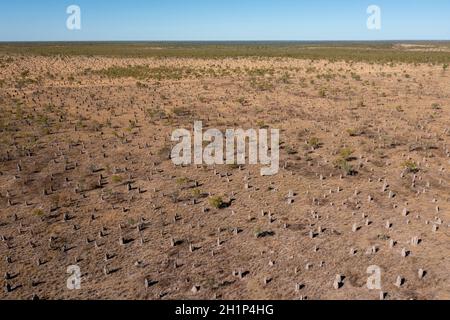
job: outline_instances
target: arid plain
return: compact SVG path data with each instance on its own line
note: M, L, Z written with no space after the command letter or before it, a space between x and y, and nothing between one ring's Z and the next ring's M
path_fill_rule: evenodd
M0 49L0 267L1 299L208 299L450 299L450 76L448 47L392 46L393 54L391 61L373 59L370 48L364 49L368 57L310 56L306 54L298 57L275 53L258 56L250 54L224 56L154 55L125 56L72 52L26 53L7 48ZM260 166L247 165L199 166L175 166L170 159L172 131L181 128L191 130L195 121L203 121L205 129L272 128L281 130L280 172L273 176L260 176ZM68 266L77 265L81 271L81 290L67 289ZM367 289L368 267L377 265L381 271L381 290ZM419 61L398 58L419 55L432 59ZM159 52L167 49L152 45L147 51Z

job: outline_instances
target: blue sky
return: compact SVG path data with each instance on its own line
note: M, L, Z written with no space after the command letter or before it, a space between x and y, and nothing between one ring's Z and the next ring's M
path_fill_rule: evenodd
M450 0L300 0L94 0L16 0L12 1L2 0L0 6L0 41L68 41L91 40L400 40L450 40ZM66 28L67 13L65 9L74 3L81 8L82 30L70 31ZM367 7L373 4L381 7L382 29L378 31L366 29Z

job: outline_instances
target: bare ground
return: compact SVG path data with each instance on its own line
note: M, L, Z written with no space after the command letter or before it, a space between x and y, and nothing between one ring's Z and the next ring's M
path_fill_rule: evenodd
M1 72L0 105L0 235L1 299L29 299L34 295L47 299L379 299L380 290L367 290L367 267L377 264L382 270L382 287L387 299L450 299L450 187L449 183L450 97L448 89L450 73L440 66L397 64L393 65L259 58L210 60L79 57L14 57L6 60ZM261 177L258 166L175 167L167 156L173 144L169 139L174 128L192 129L193 121L201 119L207 128L252 128L265 127L281 129L281 170L277 176ZM104 77L103 71L113 67L142 66L190 71L176 78L162 70L158 77ZM78 265L82 273L81 290L67 290L67 267L71 265ZM220 196L231 205L220 210L210 206L209 197ZM332 285L337 273L345 277L339 291ZM400 287L394 285L398 276L405 280ZM293 204L286 200L290 192L295 193ZM420 268L426 272L421 280L417 274ZM421 241L411 244L413 236Z

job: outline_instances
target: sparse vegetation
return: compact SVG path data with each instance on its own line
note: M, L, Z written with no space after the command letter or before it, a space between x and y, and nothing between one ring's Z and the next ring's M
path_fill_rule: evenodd
M308 146L309 146L314 149L318 149L321 145L321 143L319 139L320 138L315 137L311 137L307 142Z
M402 164L402 166L410 173L416 173L420 170L417 164L413 161L407 161Z
M222 197L218 196L214 196L209 198L209 204L214 208L219 209L223 208L224 204Z
M335 165L341 170L348 176L356 175L354 174L356 173L353 167L350 163L350 162L342 158L338 158L335 162Z
M188 183L189 181L189 179L185 177L179 177L181 178L177 178L176 183L179 185L184 185Z
M401 273L408 290L386 288L391 300L434 297L445 295L447 287L440 267L449 254L446 250L430 250L444 243L447 221L449 137L447 106L450 102L445 83L448 76L440 67L450 61L444 54L450 45L434 43L442 52L430 50L428 45L416 47L378 43L356 44L217 44L213 45L137 43L128 45L79 43L56 46L23 44L32 53L2 43L0 50L14 50L11 60L1 55L0 131L0 255L4 256L5 284L18 285L1 291L6 299L29 298L35 293L49 299L60 299L61 291L51 284L66 284L66 271L46 273L61 268L61 262L82 263L83 274L101 276L103 285L84 279L91 289L75 293L82 299L98 296L114 299L133 297L164 299L184 299L209 297L239 299L276 296L282 299L354 297L373 299L373 292L360 289L368 260L383 266L384 278L393 280ZM237 164L236 151L232 164L174 165L171 152L177 143L171 139L172 130L184 128L192 134L194 120L203 121L203 131L216 128L223 132L228 128L280 129L280 170L276 176L261 176L261 165ZM121 281L131 270L134 281ZM18 81L37 81L17 88ZM269 143L268 156L275 150ZM47 56L32 56L39 51ZM246 161L250 157L246 144Z
M134 57L138 58L151 57L161 58L165 57L194 58L200 59L209 58L218 59L226 57L284 57L315 60L328 59L332 61L362 61L374 63L385 63L394 68L395 62L402 63L433 63L450 64L450 55L446 52L420 50L414 51L399 48L395 42L379 42L370 44L366 43L341 43L327 44L317 43L257 44L216 44L168 43L135 43L124 45L119 43L87 44L30 44L4 45L0 46L0 54L7 55L75 56L84 56ZM111 69L112 74L117 73ZM312 66L311 72L315 72Z
M440 110L441 108L440 104L436 103L433 103L432 105L432 109L435 110Z
M39 217L44 216L45 212L41 209L35 209L34 211L33 209L33 214L34 216L38 216Z
M342 159L348 161L352 155L353 154L353 150L349 148L344 148L340 150L339 155Z
M121 183L123 181L122 177L117 175L113 175L111 179L112 182L118 184L116 183Z

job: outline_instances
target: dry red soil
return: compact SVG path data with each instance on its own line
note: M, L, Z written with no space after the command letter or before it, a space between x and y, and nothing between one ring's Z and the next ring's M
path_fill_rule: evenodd
M0 78L0 282L2 299L88 299L380 299L380 290L367 289L368 266L380 266L382 290L386 299L450 299L450 72L437 65L389 65L266 58L208 60L182 59L141 59L89 57L12 57L3 57ZM193 122L201 120L206 128L273 128L281 130L281 169L276 176L261 177L259 166L174 166L169 157L172 131L181 128L192 130ZM159 77L107 77L102 70L115 66L161 68ZM82 274L80 291L67 289L67 267L78 264ZM223 208L211 206L211 197L222 197ZM332 286L337 274L343 277L339 290ZM182 71L178 78L165 73L170 69ZM403 280L400 286L395 286L398 276Z

